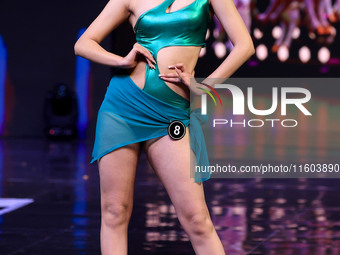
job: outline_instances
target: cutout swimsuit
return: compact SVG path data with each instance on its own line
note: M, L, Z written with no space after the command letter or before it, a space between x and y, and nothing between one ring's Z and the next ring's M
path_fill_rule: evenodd
M186 99L174 91L158 76L160 72L157 63L157 57L158 53L162 48L172 46L206 46L205 39L209 17L209 0L196 0L183 8L170 12L166 12L168 8L175 0L165 0L159 5L141 14L138 18L134 27L137 42L150 51L156 61L155 69L150 68L148 64L146 65L145 76L145 85L143 90L151 95L180 108L187 109L190 107L190 102Z
M168 128L170 123L175 120L179 120L189 129L190 137L190 145L196 157L196 165L203 166L210 166L201 124L207 121L206 116L200 115L200 109L190 110L190 101L175 92L158 76L159 70L156 63L155 70L146 65L144 89L142 89L127 75L116 75L112 77L108 87L103 101L98 112L95 137L91 163L117 148L130 144L168 135ZM209 0L196 0L192 3L176 11L166 13L167 8L176 0L166 0L159 5L143 13L138 19L134 27L137 42L149 50L156 60L158 51L165 47L190 45L205 46L205 37L209 19ZM206 173L195 173L195 182L201 182L210 178L210 172Z

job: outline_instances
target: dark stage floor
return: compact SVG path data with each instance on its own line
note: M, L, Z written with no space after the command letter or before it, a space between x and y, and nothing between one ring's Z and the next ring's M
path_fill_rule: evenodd
M96 164L89 165L91 150L91 145L83 142L50 142L45 140L8 138L0 140L0 216L0 255L24 254L29 255L47 254L99 254L100 204L98 171ZM207 201L216 229L224 244L227 254L306 254L311 255L340 254L340 183L338 179L210 179L204 183ZM134 209L129 229L129 254L195 255L186 234L181 227L165 190L147 163L142 153L136 181Z

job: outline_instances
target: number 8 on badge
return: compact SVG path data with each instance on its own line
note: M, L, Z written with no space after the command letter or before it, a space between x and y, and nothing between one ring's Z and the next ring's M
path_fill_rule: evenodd
M178 140L184 137L186 131L186 127L185 126L181 121L175 120L170 123L168 129L168 133L171 138L175 140Z

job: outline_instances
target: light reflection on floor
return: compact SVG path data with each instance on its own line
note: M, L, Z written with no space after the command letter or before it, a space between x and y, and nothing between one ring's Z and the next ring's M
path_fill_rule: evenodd
M96 164L88 165L91 149L91 144L80 142L49 142L44 140L18 139L2 139L0 143L1 173L0 193L2 197L15 198L33 198L34 203L2 216L0 223L0 253L5 255L14 254L99 254L100 205L98 170ZM246 254L306 254L311 255L340 254L340 188L338 179L212 179L205 182L206 198L216 230L221 238L227 254L233 255ZM179 223L172 205L165 190L142 155L136 178L134 210L129 228L129 254L187 254L194 254L187 235Z

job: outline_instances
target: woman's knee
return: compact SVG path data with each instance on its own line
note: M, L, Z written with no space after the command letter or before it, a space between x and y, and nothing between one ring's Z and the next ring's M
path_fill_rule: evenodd
M102 217L103 223L109 227L114 228L128 224L131 214L131 206L126 204L109 202L104 202L102 206Z
M211 234L214 228L212 221L208 212L196 211L198 212L191 212L184 215L180 215L178 216L185 228L191 233L188 234L191 234L203 236Z

